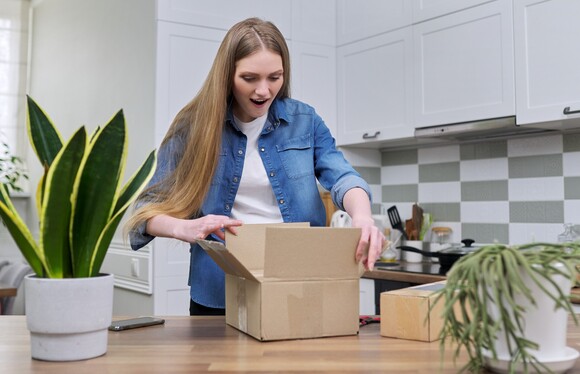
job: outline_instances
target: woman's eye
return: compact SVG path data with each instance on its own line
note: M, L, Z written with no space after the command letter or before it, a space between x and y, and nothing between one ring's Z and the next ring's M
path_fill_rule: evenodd
M250 82L254 80L256 78L252 77L246 76L241 78L243 79L243 80L247 82Z
M272 76L271 75L270 80L275 81L280 79L280 76Z

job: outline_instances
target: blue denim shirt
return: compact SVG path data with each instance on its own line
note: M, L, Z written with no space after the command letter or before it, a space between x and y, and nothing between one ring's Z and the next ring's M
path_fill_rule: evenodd
M346 192L355 187L363 188L371 198L370 187L344 158L341 152L336 149L334 139L321 118L312 107L299 101L287 98L273 101L266 123L258 140L258 145L264 166L271 183L284 222L309 222L313 226L324 226L326 222L325 210L316 181L331 192L332 200L338 208L344 210L343 199ZM233 115L229 109L224 128L218 166L202 208L202 215L213 214L230 216L242 174L247 139L234 122ZM191 299L200 304L215 308L225 308L225 278L223 272L199 245L192 244L189 281ZM159 182L176 167L184 145L184 139L175 137L159 148L157 169L149 185ZM144 224L130 235L131 247L136 250L150 242L154 237L146 233Z

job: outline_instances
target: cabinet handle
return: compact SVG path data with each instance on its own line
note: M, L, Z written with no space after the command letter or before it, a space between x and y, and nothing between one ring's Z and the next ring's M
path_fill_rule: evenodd
M580 110L570 111L570 107L565 107L563 111L563 114L566 115L575 114L580 113Z
M377 138L380 133L380 131L376 131L374 135L369 135L368 133L364 133L362 137L364 139L372 139Z

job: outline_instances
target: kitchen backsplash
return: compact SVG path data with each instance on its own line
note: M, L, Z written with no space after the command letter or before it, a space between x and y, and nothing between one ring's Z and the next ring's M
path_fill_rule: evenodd
M373 213L385 214L388 207L396 204L403 219L410 218L412 204L417 202L428 212L433 214L437 225L450 226L453 231L453 241L470 238L479 243L501 242L515 244L533 241L556 241L566 222L580 224L580 134L565 134L425 148L387 151L381 151L380 166L356 166L362 164L351 161L373 189Z

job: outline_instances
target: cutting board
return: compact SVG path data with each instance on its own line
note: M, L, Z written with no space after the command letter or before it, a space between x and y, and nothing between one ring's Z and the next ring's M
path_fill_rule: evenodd
M580 287L574 287L576 288L572 288L570 298L571 303L580 304Z

